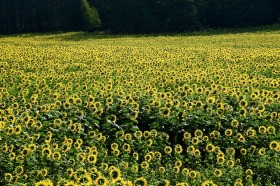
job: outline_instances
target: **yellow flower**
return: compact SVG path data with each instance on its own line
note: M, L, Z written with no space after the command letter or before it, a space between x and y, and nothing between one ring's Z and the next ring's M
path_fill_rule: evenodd
M145 178L143 177L139 177L141 178L137 178L134 182L134 185L137 186L147 186L147 182Z
M22 131L22 129L21 125L16 125L16 126L14 131L15 135L20 135Z
M251 169L247 169L246 172L247 175L253 175L253 171Z
M9 160L14 160L16 158L16 154L14 152L10 152L12 153L9 153Z
M147 138L151 137L151 133L148 131L144 131L143 135L146 139Z
M239 124L238 120L234 119L231 121L231 126L235 128L236 128L240 125Z
M132 140L132 135L129 133L128 133L124 135L125 140L130 141Z
M269 148L272 150L278 151L277 150L280 146L278 142L276 141L271 141L269 145Z
M149 154L146 154L144 158L146 160L144 161L150 162L151 161L153 157Z
M197 172L193 170L189 172L189 177L194 179L195 178L197 177Z
M137 131L134 133L134 137L137 139L141 139L142 137L142 132L141 131Z
M42 151L42 156L48 157L49 158L51 156L52 152L50 148L43 148Z
M114 168L116 169L110 170L109 175L111 179L112 180L116 180L121 178L121 172L118 168Z
M269 126L267 129L267 133L270 134L275 134L275 132L276 130L274 126Z
M148 169L149 167L149 163L145 161L144 160L141 164L141 168L144 169Z
M192 135L191 137L191 133L187 132L185 132L184 135L184 139L191 139Z
M188 146L187 148L187 152L191 154L193 154L195 151L195 147L193 146Z
M111 149L114 150L118 149L118 144L116 143L112 143L111 145Z
M181 167L182 165L182 161L181 160L177 160L175 163L176 168L177 167Z
M201 186L217 186L217 184L216 184L211 180L205 180L207 181L203 182Z
M42 168L41 173L43 176L47 176L48 174L48 170L47 169L43 169Z
M4 176L4 180L8 182L12 182L13 178L13 175L9 173L5 173Z
M216 147L212 144L210 143L206 145L206 151L209 152L214 152L215 148Z
M226 129L225 132L224 132L227 137L233 136L232 135L232 130L230 129Z
M101 186L106 186L108 182L108 181L105 177L101 176L97 178L94 183L96 184L94 185Z
M245 148L241 148L240 151L241 155L244 155L242 156L246 155L247 151Z
M264 126L259 126L258 131L260 134L265 134L267 132L267 128Z
M261 155L262 156L266 154L266 149L264 148L260 148L258 152L260 156Z
M217 177L221 177L223 173L220 169L215 169L214 171L214 175Z
M182 153L183 150L181 145L180 144L176 144L174 149L175 153L179 153L178 154Z
M224 157L218 157L217 159L217 163L220 164L224 164L225 160Z
M153 143L153 139L148 139L147 144L148 147L151 147Z
M233 167L235 164L234 160L228 160L227 163L228 168L229 167Z
M91 154L87 156L87 161L91 164L95 164L97 160L97 156L92 154Z
M200 149L195 149L194 154L194 156L198 158L199 156L200 158L201 152L198 150Z
M195 145L199 144L200 140L198 137L193 137L191 141L193 145Z
M138 172L138 165L135 165L131 166L131 171L135 173Z
M172 148L170 146L166 146L164 149L164 152L167 154L171 154L172 152Z

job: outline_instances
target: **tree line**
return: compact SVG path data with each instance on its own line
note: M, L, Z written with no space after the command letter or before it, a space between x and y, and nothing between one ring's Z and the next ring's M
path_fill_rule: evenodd
M280 14L280 0L43 0L0 0L0 34L36 32L71 31L79 31L83 30L90 31L106 31L110 33L162 33L185 32L209 28L232 28L250 26L257 26L271 24L279 22Z

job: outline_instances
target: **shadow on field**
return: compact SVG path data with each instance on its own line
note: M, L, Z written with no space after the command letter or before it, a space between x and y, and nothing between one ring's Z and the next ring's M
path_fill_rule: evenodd
M0 39L8 36L12 36L24 38L28 38L32 37L41 36L46 37L46 39L51 39L65 41L80 41L92 39L98 39L121 38L136 38L147 37L170 36L208 36L226 34L231 34L254 33L262 33L279 31L280 34L280 24L276 24L274 25L254 27L241 28L237 28L229 29L231 28L223 29L205 29L201 31L190 32L182 33L168 33L146 34L115 34L107 32L70 32L66 33L62 32L44 33L36 33L18 34L0 35Z
M273 25L257 27L240 28L228 29L210 29L201 31L185 33L171 33L149 34L130 34L132 35L124 34L111 34L105 33L99 32L101 33L92 32L94 33L88 32L77 32L69 34L64 34L56 35L56 36L52 38L55 39L67 41L79 41L91 39L98 39L119 38L128 38L126 37L133 38L149 37L166 36L208 36L226 34L232 34L253 33L262 33L278 31L280 32L280 24L276 24L278 25Z

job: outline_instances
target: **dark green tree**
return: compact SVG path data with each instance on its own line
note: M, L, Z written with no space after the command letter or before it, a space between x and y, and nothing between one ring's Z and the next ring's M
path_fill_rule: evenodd
M101 25L101 20L99 16L98 12L94 7L90 7L90 6L87 0L81 0L81 9L84 21L85 27L87 31L94 31L98 29Z

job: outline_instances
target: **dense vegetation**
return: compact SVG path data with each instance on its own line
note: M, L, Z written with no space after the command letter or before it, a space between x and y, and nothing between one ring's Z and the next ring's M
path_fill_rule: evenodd
M64 185L109 185L113 186L128 185L142 186L149 185L218 185L222 186L229 185L239 186L246 185L279 185L280 165L280 54L279 31L235 34L224 34L208 36L178 36L103 38L93 38L85 33L77 33L38 35L20 35L1 38L0 49L0 185L32 185L41 186Z
M247 26L267 25L279 21L280 13L280 0L175 0L47 0L43 2L40 0L0 0L0 33L46 32L56 31L99 30L122 33L158 33L183 32L208 28L242 27ZM89 26L90 20L82 15L88 15L93 22L99 26ZM93 11L83 8L88 2ZM90 12L96 12L90 15ZM102 22L98 19L99 16Z

